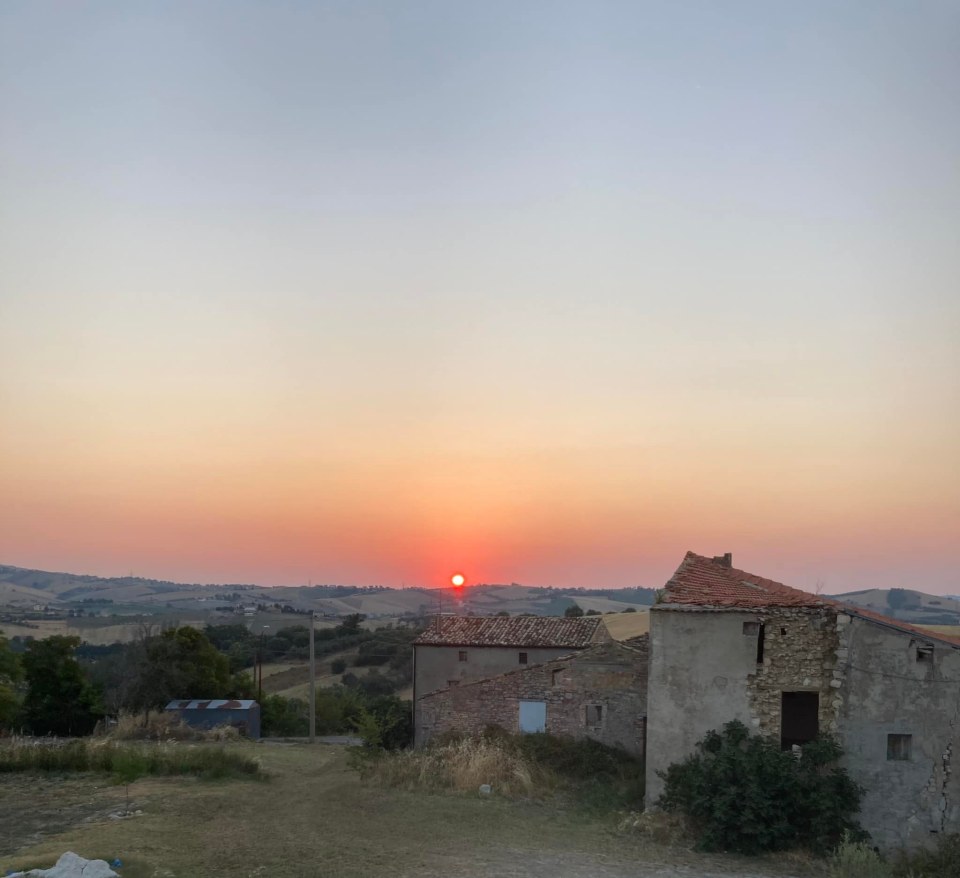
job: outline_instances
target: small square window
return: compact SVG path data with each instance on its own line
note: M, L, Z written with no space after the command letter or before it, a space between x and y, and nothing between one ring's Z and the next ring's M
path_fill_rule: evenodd
M934 647L931 645L922 645L917 647L916 656L917 662L926 663L930 663L933 661Z
M459 662L467 662L467 651L459 651L458 658Z
M887 761L910 761L911 757L912 743L912 734L888 734L887 739Z
M589 726L596 726L602 724L603 710L603 705L586 705L586 724Z
M551 686L557 686L559 681L559 676L563 669L555 669L551 671Z
M742 625L742 633L746 636L756 636L759 632L759 622L755 621L745 621Z
M787 633L787 629L784 627L780 627L780 632L781 636L785 636Z
M519 652L519 663L524 665L528 663L528 652Z

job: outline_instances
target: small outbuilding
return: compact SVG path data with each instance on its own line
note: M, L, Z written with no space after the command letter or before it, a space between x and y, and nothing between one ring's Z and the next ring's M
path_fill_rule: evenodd
M247 737L257 741L260 737L260 705L255 700L221 699L195 700L181 699L172 701L164 708L168 712L176 712L184 723L193 727L207 729L219 726L230 726L236 728Z

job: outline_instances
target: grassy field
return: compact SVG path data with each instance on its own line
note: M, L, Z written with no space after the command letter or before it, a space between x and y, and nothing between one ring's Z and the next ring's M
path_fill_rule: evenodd
M960 626L952 625L917 625L917 627L935 632L937 633L954 637L960 637Z
M343 748L319 745L257 745L247 743L230 745L258 755L269 779L208 782L187 778L151 778L131 784L132 807L144 813L126 820L109 817L124 806L124 790L100 776L66 778L10 776L0 782L0 875L13 868L48 867L67 849L89 858L121 858L123 878L175 878L259 876L263 878L376 878L382 876L429 878L520 878L659 878L729 876L756 878L824 876L823 865L801 857L751 860L694 854L684 847L663 847L629 832L617 831L614 818L592 818L571 804L401 792L362 783L347 765Z

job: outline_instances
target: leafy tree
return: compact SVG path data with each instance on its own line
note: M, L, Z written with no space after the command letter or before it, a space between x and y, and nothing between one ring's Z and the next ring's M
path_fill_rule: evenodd
M23 707L24 720L32 733L40 735L78 736L90 734L103 713L97 692L86 679L74 654L81 641L78 637L53 636L29 643L22 660L27 686Z
M598 611L594 609L590 609L588 610L587 610L585 615L590 616L595 616L600 615L602 614Z
M16 689L17 685L22 678L22 670L18 656L11 648L6 638L0 637L0 730L9 730L15 725L19 709L19 700Z
M568 618L576 618L584 616L584 610L576 604L573 604L566 608L563 615Z
M218 651L201 631L185 626L165 631L160 636L147 639L137 670L132 706L147 711L153 708L162 708L169 700L177 698L215 698L226 697L230 694L231 680L228 659Z
M342 636L350 634L357 634L360 630L360 624L366 617L359 613L355 613L345 616L340 624L335 630L338 636Z
M822 852L836 845L847 832L854 838L863 834L852 817L857 813L863 790L836 764L843 752L834 739L824 736L803 746L799 756L781 750L777 742L761 735L752 735L744 724L733 720L720 731L710 731L697 745L695 753L659 774L667 784L658 804L666 810L684 812L699 831L699 846L705 850L726 850L749 854L805 846Z
M308 706L302 701L298 699L289 699L279 695L266 695L261 703L261 724L263 734L276 736L293 737L302 736L308 733L308 721L309 715Z

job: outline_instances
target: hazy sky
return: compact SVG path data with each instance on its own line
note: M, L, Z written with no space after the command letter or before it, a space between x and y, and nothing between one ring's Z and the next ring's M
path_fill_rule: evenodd
M688 548L708 555L732 550L736 565L806 588L908 587L960 593L960 4L954 1L844 2L268 2L7 3L0 6L0 563L90 573L218 582L441 584L458 568L472 581L567 585L662 585Z

